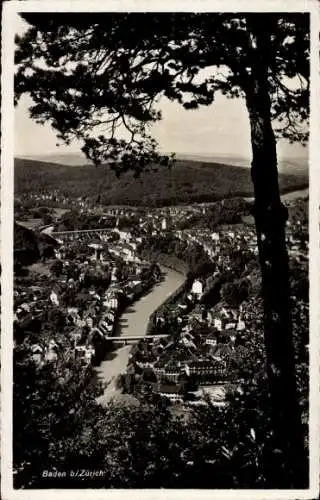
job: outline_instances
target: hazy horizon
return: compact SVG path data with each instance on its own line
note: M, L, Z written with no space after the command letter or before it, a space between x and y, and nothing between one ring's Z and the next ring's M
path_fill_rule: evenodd
M163 114L163 119L152 127L152 134L158 142L160 150L165 153L174 152L179 155L224 156L231 156L251 159L251 148L249 123L245 106L241 99L233 100L228 99L221 95L217 95L216 103L210 106L201 108L195 111L185 110L180 106L167 100L163 100L161 107ZM15 110L15 156L24 157L75 154L82 155L85 162L85 156L81 151L81 144L76 141L69 146L62 145L58 146L54 131L49 124L42 125L38 124L29 117L28 110L31 100L24 97ZM308 154L308 149L299 144L290 144L283 140L279 140L277 146L279 158L306 158Z
M177 158L184 158L182 157L191 158L197 158L205 160L224 159L222 158L229 159L248 161L252 161L250 155L246 156L232 153L196 152L183 151L175 152ZM43 159L47 158L49 162L49 160L54 157L59 158L82 159L86 163L91 163L81 151L60 152L58 148L57 151L53 151L48 153L42 154L32 154L28 155L20 154L16 154L14 158L36 159ZM296 161L296 162L309 160L308 159L307 149L305 155L286 156L282 156L279 161ZM171 153L167 151L163 154L168 154Z
M213 158L224 156L251 159L251 141L248 115L244 99L228 99L217 91L213 105L201 107L197 110L186 110L176 102L171 102L166 98L161 98L157 107L162 113L163 119L150 127L150 132L158 142L160 150L165 153L174 152L178 155L184 155L209 156ZM28 109L32 103L31 97L23 96L15 109L14 115L15 123L15 156L24 158L59 155L83 155L83 163L88 162L81 151L82 144L76 141L69 146L63 145L57 147L57 139L54 131L48 123L44 125L38 124L29 117ZM279 159L307 158L308 150L299 144L290 145L286 140L279 140L277 146ZM20 17L16 15L16 33L21 35L26 31L27 25Z

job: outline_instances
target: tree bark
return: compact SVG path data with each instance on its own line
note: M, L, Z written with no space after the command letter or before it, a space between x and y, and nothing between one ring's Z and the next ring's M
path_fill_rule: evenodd
M266 459L266 469L272 483L270 487L285 488L307 488L307 469L302 426L295 376L294 350L290 312L289 267L285 236L285 227L288 214L285 206L281 203L278 179L276 143L271 120L271 104L268 83L268 50L270 39L267 28L261 28L252 30L253 40L251 72L249 83L246 87L246 101L249 114L252 148L252 165L251 172L255 195L254 213L260 264L262 276L262 292L264 304L264 330L267 366L273 426L275 449Z

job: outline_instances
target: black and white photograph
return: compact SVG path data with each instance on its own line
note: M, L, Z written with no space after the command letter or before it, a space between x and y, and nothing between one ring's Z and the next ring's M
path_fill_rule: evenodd
M4 2L2 34L1 303L2 482L3 498L47 498L46 494L81 497L105 498L115 489L139 498L167 498L181 492L186 500L191 491L199 498L317 498L319 474L318 410L319 379L319 265L317 159L319 143L319 7L314 1L271 2L205 2L192 3L128 2Z

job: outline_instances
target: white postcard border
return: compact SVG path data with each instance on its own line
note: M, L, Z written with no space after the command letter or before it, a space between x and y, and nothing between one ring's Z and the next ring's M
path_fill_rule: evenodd
M320 3L313 0L228 0L170 0L110 0L106 2L94 0L87 1L79 0L23 0L4 2L2 14L2 53L1 146L1 290L1 329L2 333L1 364L1 490L4 499L53 499L58 495L73 499L109 499L116 500L125 498L166 500L223 498L252 499L310 499L317 498L319 494L319 412L320 408L319 387L319 333L320 287L319 226L320 176L319 172L320 114L319 19ZM14 150L14 118L13 97L15 16L22 11L46 12L89 11L130 11L143 12L148 11L201 12L295 12L302 11L311 13L311 105L309 159L309 216L310 244L309 248L310 308L310 489L304 490L109 490L12 490L12 386L13 308L13 192Z

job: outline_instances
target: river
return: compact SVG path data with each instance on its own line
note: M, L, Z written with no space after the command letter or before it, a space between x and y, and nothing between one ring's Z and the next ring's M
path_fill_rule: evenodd
M115 333L116 336L123 334L127 336L133 336L145 334L150 315L171 295L182 285L185 280L185 276L173 270L163 267L162 270L165 275L164 280L152 289L150 293L144 296L139 300L128 307L120 317ZM115 381L118 375L125 372L129 358L129 355L133 344L127 345L108 353L106 360L103 361L96 370L100 381L108 384L102 396L98 397L99 402L104 405L108 403L110 399L121 393L116 387Z
M284 201L292 201L298 198L307 198L309 195L309 188L305 188L303 189L296 190L283 194L281 194L281 200ZM254 201L254 197L244 197L245 200L250 202Z

